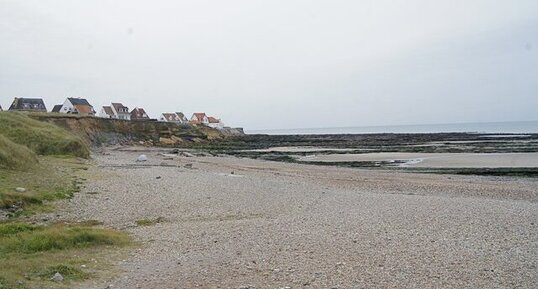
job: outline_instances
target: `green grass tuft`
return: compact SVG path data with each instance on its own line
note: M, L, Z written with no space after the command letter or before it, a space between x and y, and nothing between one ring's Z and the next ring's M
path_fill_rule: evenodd
M0 229L11 233L0 235L0 257L12 254L30 254L55 250L64 250L74 248L84 248L93 246L112 245L124 245L128 243L128 237L123 233L111 230L84 226L76 226L59 224L41 227L22 224L3 224L4 229Z
M160 217L156 219L150 219L146 218L137 220L135 221L138 226L147 226L156 225L154 224L160 223L164 221L162 217Z
M23 232L32 231L36 229L36 227L28 224L22 223L6 223L4 224L0 224L0 238L10 235L17 234Z

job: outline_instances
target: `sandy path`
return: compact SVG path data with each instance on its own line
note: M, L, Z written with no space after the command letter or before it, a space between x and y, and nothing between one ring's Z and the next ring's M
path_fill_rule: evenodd
M408 174L289 164L230 158L184 158L166 161L154 153L148 153L152 167L141 168L129 167L138 154L113 151L111 155L97 157L98 164L105 167L91 169L94 176L82 193L77 195L70 204L75 217L102 220L106 225L126 229L144 244L118 265L125 273L115 280L99 280L84 284L80 288L175 288L485 288L534 288L538 281L538 181L530 179L517 179ZM136 219L164 217L163 223L147 227L133 226ZM193 163L194 169L160 166Z

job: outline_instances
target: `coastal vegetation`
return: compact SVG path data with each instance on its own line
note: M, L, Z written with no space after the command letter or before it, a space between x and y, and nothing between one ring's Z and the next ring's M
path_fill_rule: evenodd
M6 216L11 217L34 214L40 212L44 212L53 210L52 202L58 200L71 198L79 189L82 179L75 174L79 171L87 169L87 165L84 161L74 158L66 157L62 158L54 157L45 157L39 156L39 162L24 170L4 169L0 170L0 208Z
M36 154L25 146L17 144L0 134L0 169L6 170L10 169L19 170L26 170L28 169L38 162Z
M155 219L145 218L136 220L135 223L139 226L149 226L157 224L163 222L163 218L160 217Z
M0 288L32 288L48 283L47 288L66 288L70 281L79 281L93 277L99 272L106 269L106 265L102 264L97 265L97 260L103 257L98 252L106 252L115 247L122 247L130 244L130 238L127 234L109 229L97 228L84 224L64 224L32 225L24 223L15 222L0 224L0 284ZM63 277L62 283L56 283L49 279L57 273Z
M33 119L24 113L1 112L0 117L0 288L68 288L71 281L79 281L90 278L108 270L105 255L114 249L130 244L130 237L126 233L100 227L98 222L60 222L34 216L37 214L54 212L57 205L56 201L71 198L79 191L84 179L83 172L89 168L89 147L83 139L56 125ZM50 279L58 273L62 280L54 282Z
M26 113L2 112L0 115L0 135L8 139L12 142L26 147L39 155L65 155L85 158L89 158L89 147L83 140L64 129L49 123L36 120L31 118ZM10 149L6 145L2 145L0 148Z
M55 200L69 198L78 190L79 180L75 176L75 172L87 168L83 158L89 158L89 148L82 140L64 129L51 124L35 120L23 113L3 112L0 116L0 209L8 216L12 217L24 214L29 214L50 209L49 203Z

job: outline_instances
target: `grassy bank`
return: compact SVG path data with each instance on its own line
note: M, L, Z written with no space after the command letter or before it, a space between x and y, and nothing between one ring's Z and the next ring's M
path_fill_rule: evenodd
M0 151L9 152L13 152L17 150L12 144L17 144L27 148L39 155L67 155L85 158L89 158L89 148L81 139L70 133L66 130L52 124L36 120L29 117L26 113L0 112L0 135L4 137L0 142ZM12 142L7 144L6 139Z
M11 169L16 170L26 170L30 168L38 162L36 154L25 146L17 144L13 142L4 136L0 134L0 170L7 170Z
M76 181L72 176L75 171L84 167L83 163L73 157L89 158L89 150L83 141L65 130L54 125L38 121L30 118L25 113L0 112L0 209L3 214L7 211L10 215L14 215L37 208L44 208L46 201L53 201L59 199L71 197L77 189ZM17 188L21 188L25 191L17 192Z

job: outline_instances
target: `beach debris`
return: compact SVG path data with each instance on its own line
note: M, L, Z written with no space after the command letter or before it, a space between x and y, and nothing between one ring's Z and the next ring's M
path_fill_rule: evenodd
M144 162L148 160L147 156L143 154L141 155L137 158L137 162Z
M236 173L233 171L231 171L231 175L234 175Z
M60 282L64 280L64 277L58 272L56 272L50 280L56 282Z
M157 176L156 179L161 179L161 176Z
M20 187L18 187L14 190L17 190L15 191L21 193L26 192L26 188Z
M196 156L188 152L182 152L178 154L181 156L188 157L194 157Z
M193 164L185 164L185 166L183 167L190 169L194 168L193 167Z

